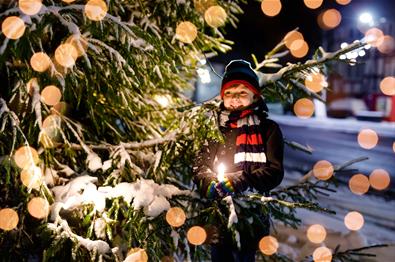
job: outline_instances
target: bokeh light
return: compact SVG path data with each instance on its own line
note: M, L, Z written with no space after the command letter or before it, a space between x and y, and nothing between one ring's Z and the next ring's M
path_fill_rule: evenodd
M259 242L259 249L264 255L268 255L268 256L272 255L277 252L279 246L278 242L276 238L272 236L264 236Z
M56 105L56 104L60 102L62 95L60 89L54 85L49 85L44 88L41 93L41 98L44 103L50 106Z
M320 73L311 73L305 77L305 86L310 90L316 93L321 91L322 89L328 85L326 81L325 76Z
M66 39L65 43L72 44L77 51L77 55L78 57L82 56L87 52L88 48L88 42L83 36L79 35L73 34Z
M102 0L90 0L86 3L84 11L86 16L91 20L95 21L99 21L103 19L106 15L108 10L107 4Z
M315 249L313 253L313 261L316 262L331 262L332 260L332 254L331 250L326 247L322 246Z
M360 195L366 194L364 193L368 192L370 185L368 177L362 174L356 174L352 176L349 181L349 186L350 190L355 194Z
M169 209L166 214L166 220L168 223L170 225L174 227L178 227L182 226L185 222L186 218L185 212L181 208L177 207L173 207Z
M313 168L313 174L317 179L322 180L328 180L333 175L334 171L333 165L328 161L324 160L321 160L316 162Z
M386 170L382 169L377 169L373 170L369 177L369 181L371 186L375 189L378 190L383 190L387 188L390 184L390 176L388 172Z
M176 29L176 38L182 42L190 44L191 43L196 39L197 35L197 30L196 26L192 23L188 21L184 21L180 23L179 23Z
M71 3L77 0L61 0L66 3Z
M128 251L127 256L133 256L133 259L129 260L126 257L125 261L145 262L149 261L148 260L148 256L145 250L141 248L133 248Z
M318 224L314 224L309 227L307 231L307 238L313 243L317 243L315 244L322 243L325 239L327 234L325 229L322 225Z
M10 208L5 208L0 210L0 229L7 231L14 229L17 225L19 221L19 217L17 213L17 212Z
M309 48L309 47L306 41L299 39L294 41L293 41L290 47L290 51L293 56L297 58L301 58L307 55Z
M304 40L303 34L295 30L291 30L293 31L288 32L284 38L284 42L287 48L290 49L291 49L292 43L297 40Z
M395 95L395 77L391 76L387 76L389 77L385 77L380 83L380 90L381 90L383 94L390 96Z
M68 43L65 43L58 46L55 51L55 60L62 66L68 68L74 66L78 55L77 49L73 45Z
M60 102L54 105L51 109L51 113L53 114L66 115L68 110L68 104L65 102L64 101L60 101Z
M227 18L227 14L225 10L220 6L216 5L217 6L212 6L207 9L204 14L204 18L207 24L212 27L215 28L222 26L225 24Z
M23 185L30 189L34 189L38 190L40 187L42 183L42 172L40 168L34 165L22 170L21 175L21 180Z
M391 54L395 49L395 41L393 37L388 35L384 35L379 41L380 43L377 47L377 48L381 53L386 54Z
M7 38L15 40L18 39L24 34L26 27L23 20L20 18L16 16L10 16L5 19L2 23L2 32Z
M262 0L261 4L261 8L264 14L271 17L278 15L280 13L282 6L280 0Z
M305 5L309 8L312 9L316 9L320 7L322 5L323 1L324 0L304 0Z
M346 5L350 3L352 0L336 0L337 3L342 5Z
M33 148L29 146L23 146L16 150L16 151L14 155L14 160L17 166L23 169L30 167L30 166L38 164L39 160L39 157L37 151Z
M371 28L365 32L365 39L367 43L374 47L375 47L379 46L382 42L384 38L384 34L381 29L375 28Z
M200 13L204 14L207 9L212 6L216 5L216 0L194 0L194 6L196 10Z
M169 106L171 102L171 99L169 95L154 95L154 100L158 103L164 108Z
M362 228L364 224L364 219L362 215L359 212L355 211L351 211L345 216L344 221L346 227L350 230L356 231Z
M206 233L205 229L199 226L194 226L190 228L187 233L187 238L190 243L194 245L200 245L204 243L207 237L207 233Z
M302 99L298 99L294 105L294 112L297 117L304 119L310 118L313 115L314 111L314 104L310 99L304 98L300 98Z
M42 72L46 71L49 67L51 63L51 60L47 54L43 52L38 52L34 54L33 54L30 60L30 64L33 69L34 70L38 72Z
M42 6L42 0L19 0L18 5L21 11L26 14L29 15L33 15L37 14L40 10Z
M378 141L378 136L376 132L374 130L370 129L364 129L360 131L357 138L360 146L365 149L371 149L375 147L377 145Z
M49 213L49 204L47 200L41 197L35 197L31 199L28 204L28 211L30 215L38 219L42 219L47 217Z
M328 9L319 15L317 19L319 26L323 29L327 30L332 29L338 26L341 22L342 17L341 16L340 12L335 9Z

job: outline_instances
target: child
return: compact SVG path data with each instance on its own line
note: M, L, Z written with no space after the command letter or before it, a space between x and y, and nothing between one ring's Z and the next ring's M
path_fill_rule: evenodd
M283 178L283 138L279 126L273 121L267 118L267 108L260 94L258 78L248 62L241 60L233 60L226 67L221 86L221 97L222 101L218 118L219 127L224 139L224 143L210 141L204 145L197 157L194 167L194 181L198 186L202 196L212 199L242 192L250 188L266 194L270 190L279 185ZM255 255L259 241L262 237L269 234L269 224L267 215L261 214L262 218L261 224L254 229L255 236L251 237L244 232L240 232L241 251L232 244L229 232L219 232L222 236L222 240L212 245L211 256L213 261L255 261ZM218 180L219 167L225 168L223 179Z

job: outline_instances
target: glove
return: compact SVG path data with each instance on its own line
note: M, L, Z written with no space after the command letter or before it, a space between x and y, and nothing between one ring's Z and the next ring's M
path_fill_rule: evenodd
M243 175L243 171L238 171L234 172L228 172L224 174L225 179L217 184L217 193L219 190L222 194L226 195L231 194L237 192L241 192L245 190L248 186L244 179Z

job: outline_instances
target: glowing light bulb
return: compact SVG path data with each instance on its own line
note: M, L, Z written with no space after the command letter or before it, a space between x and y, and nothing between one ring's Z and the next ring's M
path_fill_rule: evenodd
M38 219L42 219L47 217L49 213L49 204L47 200L43 198L39 197L35 197L31 199L28 204L28 211L30 215Z
M227 13L226 12L222 7L217 5L218 6L212 6L208 8L205 12L204 16L205 20L210 27L216 28L224 25L226 21L227 17Z
M379 190L383 190L389 187L390 183L390 176L388 172L386 170L382 169L376 169L370 174L369 179L370 184L374 189Z
M194 226L190 228L187 233L187 238L190 243L194 245L200 245L204 243L207 237L207 233L206 233L205 229L199 226Z
M20 18L16 16L10 16L5 19L2 24L2 31L3 33L7 38L15 40L18 39L24 34L26 27L23 20Z
M366 12L362 13L359 17L359 21L362 23L367 24L371 24L373 21L373 17L370 13Z
M279 246L278 242L276 238L272 236L264 236L259 242L259 250L264 254L269 256L272 255L277 252Z
M224 181L225 177L224 178L225 168L226 168L224 164L222 163L221 162L218 166L218 171L217 178L219 182Z
M44 103L50 106L57 105L55 104L59 103L62 95L60 89L57 87L53 85L49 85L44 88L41 93L41 98Z
M78 55L77 49L72 44L66 43L58 46L58 47L55 51L55 60L62 66L67 68L72 67L74 66Z
M51 60L48 55L43 52L38 52L34 54L33 54L30 60L30 64L34 70L38 72L42 72L46 71L49 67L51 63Z
M307 231L307 236L309 240L313 243L317 243L315 244L321 243L325 240L326 236L326 231L324 227L322 225L318 224L314 224L309 227Z
M196 26L192 23L188 21L184 21L180 23L179 23L176 29L176 38L182 42L189 44L193 42L196 39L197 35L197 30Z
M181 208L177 207L173 207L169 209L166 214L166 220L168 223L170 225L174 227L179 227L183 225L185 223L186 217L185 213Z
M332 165L329 161L323 160L317 161L313 168L313 173L316 178L320 180L328 180L333 175L334 171L334 169Z
M261 9L265 15L272 17L277 15L280 13L282 6L280 0L262 0L261 5Z
M302 99L298 99L294 105L294 112L297 117L304 119L310 118L313 115L314 111L314 104L310 99L304 98L300 98Z
M353 211L347 214L344 219L345 226L350 230L356 231L361 229L363 227L364 223L364 219L362 215L359 212Z
M17 213L17 212L10 208L5 208L0 210L0 229L7 231L14 229L17 225L19 221L19 217Z
M327 30L332 29L336 27L341 23L342 17L340 13L340 12L335 9L328 9L319 15L317 19L318 21L319 26L323 29Z
M374 130L370 129L364 129L360 131L357 138L360 146L365 149L371 149L375 147L377 145L378 141L378 136L376 132Z
M349 186L350 190L355 194L360 195L366 194L364 193L368 192L370 185L368 177L362 174L355 174L357 175L353 175L349 181Z

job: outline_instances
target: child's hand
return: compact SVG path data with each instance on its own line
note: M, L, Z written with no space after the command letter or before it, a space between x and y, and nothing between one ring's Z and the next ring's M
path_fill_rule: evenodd
M224 180L217 183L216 188L217 194L221 197L222 197L226 196L235 192L235 191L230 181L226 177Z

